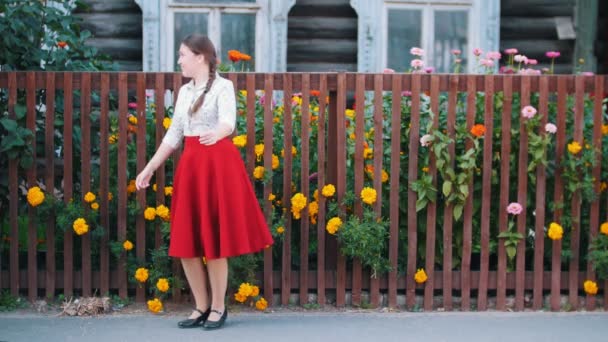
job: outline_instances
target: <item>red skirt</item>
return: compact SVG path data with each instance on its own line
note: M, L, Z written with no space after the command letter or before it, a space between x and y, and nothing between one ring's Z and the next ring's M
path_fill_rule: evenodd
M198 137L186 137L184 151L179 161L175 176L171 208L171 226L169 252L169 256L183 258L204 257L211 259L228 257L257 252L272 244L273 240L239 152L229 138L222 139L213 145L207 146L199 143Z

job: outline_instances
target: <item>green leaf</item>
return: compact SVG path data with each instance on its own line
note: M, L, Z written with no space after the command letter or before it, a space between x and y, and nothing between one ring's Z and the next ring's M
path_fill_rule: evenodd
M443 184L442 190L445 197L449 196L452 191L452 182L450 181L445 181Z
M509 247L506 247L506 251L509 258L509 259L513 259L515 257L516 253L516 247L511 246L507 246Z
M463 207L464 208L462 204L458 204L454 206L454 216L455 220L459 220L462 215L463 211Z
M18 125L16 121L6 118L4 118L0 120L0 122L5 129L9 132L13 132L17 130Z
M426 198L421 198L416 201L416 211L418 212L425 208L427 206L428 202Z

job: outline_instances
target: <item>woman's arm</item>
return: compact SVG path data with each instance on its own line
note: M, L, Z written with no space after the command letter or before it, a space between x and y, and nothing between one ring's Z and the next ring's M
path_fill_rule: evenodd
M151 177L161 164L165 162L168 157L177 149L164 142L162 142L158 149L152 158L136 178L136 187L138 190L144 188L148 188Z
M227 80L218 94L218 124L215 130L205 132L200 135L199 141L201 144L210 145L230 135L234 131L236 120L236 100L234 90L234 86L231 81Z

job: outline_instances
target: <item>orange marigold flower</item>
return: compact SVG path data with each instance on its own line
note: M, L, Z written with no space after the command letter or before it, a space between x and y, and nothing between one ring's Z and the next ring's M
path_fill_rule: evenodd
M65 41L58 41L57 44L58 47L63 49L64 48L69 44Z
M482 124L477 124L473 126L470 131L473 136L478 137L478 138L483 136L485 133L486 129L484 125Z
M320 96L320 91L318 90L311 90L310 93L310 95L316 97Z
M236 63L237 62L241 60L241 53L237 50L229 50L228 53L228 57L231 61Z
M243 53L240 53L240 59L244 61L248 61L251 60L251 56L247 54Z

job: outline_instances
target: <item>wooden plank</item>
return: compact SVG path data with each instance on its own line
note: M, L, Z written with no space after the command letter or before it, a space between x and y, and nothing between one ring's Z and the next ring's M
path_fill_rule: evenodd
M91 187L91 123L90 119L91 105L91 73L82 73L81 109L81 140L82 144L81 149L81 185L82 189L81 196L92 190ZM81 236L82 277L82 295L89 298L92 294L92 289L91 250L91 230L89 232ZM89 212L90 208L85 206L85 213Z
M266 170L272 170L273 129L273 119L272 102L274 86L272 80L273 79L272 74L267 74L265 77L265 90L264 95L266 99L264 106L264 165ZM272 258L272 247L264 248L264 295L270 305L273 305L273 292L272 271L273 267ZM271 203L265 199L265 208L266 218L268 222L272 222L271 217ZM264 199L268 198L272 189L272 181L270 180L264 187Z
M357 199L354 205L354 214L361 218L363 217L363 207L359 195L363 189L364 163L364 145L365 122L364 113L365 106L364 99L365 95L364 90L365 86L363 74L358 74L357 77L355 97L355 129L354 182L354 191ZM352 297L352 306L361 306L362 272L362 266L359 258L353 259L353 283L351 291Z
M143 170L146 164L146 112L145 81L146 75L140 72L137 77L136 97L137 101L136 116L137 120L136 131L136 161L137 175ZM143 214L136 216L136 240L135 245L136 253L136 257L139 263L145 264L146 248L146 225ZM147 208L146 197L146 190L136 192L136 199L141 209ZM146 287L144 283L142 286L138 286L136 290L136 301L141 303L145 301L146 297ZM164 188L158 188L157 184L157 192L164 191Z
M574 310L578 310L579 304L578 296L579 286L577 276L579 270L580 254L581 204L582 200L580 190L578 190L573 194L571 203L572 219L572 225L570 246L572 254L569 264L569 271L570 275L569 286L569 302ZM574 141L579 142L584 149L586 144L583 135L584 121L584 93L583 84L584 76L578 76L574 79L576 83L574 117Z
M374 159L373 163L374 167L374 171L383 169L384 140L383 133L384 122L383 99L382 88L383 74L376 74L373 79L374 99L373 108L374 126ZM378 218L382 215L382 177L375 174L373 182L374 188L377 193L377 199L374 210ZM370 278L370 303L372 307L378 307L380 304L380 289L379 278ZM397 291L396 282L396 275L391 276L392 270L389 274L389 289L388 287L389 307L394 300L396 306L396 295ZM390 245L392 240L389 239L389 251Z
M108 138L109 140L109 74L105 73L101 75L100 104L100 175L99 182L100 222L105 231L100 243L100 294L105 295L109 294L110 287L110 260L109 245L110 219L109 182L110 172L109 149Z
M415 292L416 284L413 276L416 271L417 241L417 227L418 223L416 206L417 196L416 192L412 190L411 183L415 181L418 177L418 154L420 135L420 106L421 84L420 74L414 74L411 79L412 81L412 106L411 113L408 167L408 177L409 181L407 185L408 193L407 191L408 207L407 220L408 234L407 238L408 244L408 249L406 288L406 305L409 310L413 310L415 303ZM400 156L400 150L391 150L393 156ZM391 188L391 192L398 191L399 187ZM391 158L399 160L401 158ZM393 237L397 240L397 235Z
M564 192L562 175L563 171L561 166L563 162L566 139L566 113L567 109L566 104L567 99L566 84L567 78L560 76L557 80L558 89L557 96L557 115L556 154L555 163L556 167L555 172L554 201L557 204L554 212L554 221L560 224L563 211L564 199ZM560 310L561 301L560 294L561 270L561 262L562 240L553 240L552 254L551 299L551 310L556 311Z
M19 276L19 245L18 204L19 200L18 193L19 189L18 170L18 159L9 159L9 198L10 232L10 249L9 253L10 273L10 287L12 296L18 296L20 287ZM8 73L8 110L9 118L13 120L17 119L14 107L17 101L17 80L15 71Z
M64 142L63 151L64 149L63 157L64 167L63 171L64 201L67 205L73 197L73 104L73 92L72 85L73 79L71 73L64 73L64 123L63 132ZM74 274L73 263L73 229L66 228L64 236L64 294L67 299L73 295Z
M325 168L327 160L326 157L326 104L326 97L328 96L327 87L327 76L323 74L320 78L319 93L318 142L317 150L318 158L318 189L322 189L325 184L326 174ZM319 195L319 210L317 222L317 268L318 272L317 279L317 300L319 305L324 306L326 302L325 293L325 257L326 251L325 247L326 239L325 227L326 217L326 211L325 207L326 203L324 196ZM286 151L291 148L286 145ZM286 99L290 98L285 94ZM284 77L287 81L287 76Z
M433 304L435 284L434 280L435 272L436 227L437 221L436 215L437 213L437 203L432 201L427 206L426 248L425 269L428 278L424 290L424 311L433 311ZM434 74L431 78L431 88L430 92L431 102L430 106L431 111L434 115L433 120L433 129L438 129L439 125L439 87L440 77ZM432 178L433 187L437 189L437 171L436 158L434 154L430 152L429 173Z
M310 189L309 190L310 150L310 111L309 107L310 101L310 74L306 73L302 75L302 82L301 129L301 183L300 185L301 191L305 198L309 199ZM308 208L306 207L301 211L300 230L300 269L301 275L300 279L299 292L300 305L308 304L308 282L309 256L308 252L309 248L309 219Z
M291 186L292 182L292 174L293 156L291 152L293 144L293 130L291 98L292 98L292 74L284 74L284 86L283 90L284 100L284 111L283 115L284 129L284 151L283 156L284 160L283 175L283 197L282 201L286 210L283 214L285 219L285 230L283 238L282 259L281 294L281 305L289 305L291 291L291 269L292 265L291 258L291 229L292 225L291 202L292 190ZM247 75L248 83L247 97L249 98L250 91L253 92L253 78ZM248 142L251 134L255 139L255 135L247 128ZM324 250L319 247L319 251Z
M346 73L338 73L338 81L336 105L337 110L336 117L336 163L336 181L337 199L338 203L343 203L344 196L346 189L346 138L345 127L346 85ZM336 298L336 307L342 307L345 305L346 275L346 257L337 249L337 275ZM344 217L345 213L345 208L341 205L341 216Z
M398 256L399 210L400 195L399 190L400 177L401 171L400 158L391 158L389 188L390 186L389 199L390 206L389 211L390 218L389 259L392 268L389 274L389 283L392 282L391 288L396 285L397 274L398 270ZM392 79L392 106L390 115L391 125L391 135L390 139L391 147L391 156L400 156L401 146L401 97L403 78L401 75L391 75ZM381 178L381 175L373 177L376 179ZM408 271L408 278L412 276ZM406 297L412 293L406 293ZM396 297L395 300L394 306L396 306Z
M165 118L165 103L164 96L165 92L164 83L164 74L155 74L155 83L154 96L156 115L155 146L157 150L161 144L165 133L163 122ZM156 193L156 201L157 205L166 204L165 195L166 180L165 163L163 163L156 169L155 178L158 190ZM163 241L161 229L161 224L156 224L155 229L154 240L156 249L160 248L163 244Z
M447 204L444 209L444 218L443 241L444 250L443 257L443 305L445 310L451 311L453 306L452 299L452 253L453 249L452 245L453 241L452 237L453 227L453 204ZM455 139L456 108L457 102L457 88L459 80L459 76L455 75L450 75L448 79L449 83L448 103L447 130L449 137ZM448 148L452 167L454 167L455 151L455 144L450 144Z
M602 126L596 123L593 128L593 147L597 152L595 156L597 163L592 172L595 180L594 186L596 193L600 194L602 155ZM594 94L596 94L594 98L593 122L598 123L602 122L602 116L603 112L602 105L602 96L598 94L604 94L603 79L606 76L595 76L595 89ZM589 242L598 236L598 228L600 224L600 197L591 202L590 215ZM586 304L586 310L589 311L595 310L596 304L596 297L592 295L587 295L585 300ZM592 264L588 259L587 264L587 279L597 282L597 277L592 267ZM605 301L604 308L606 309L608 306Z
M466 200L464 208L463 219L463 244L461 264L461 281L462 285L461 300L461 311L470 311L470 296L471 284L470 273L471 263L472 241L472 218L474 190L473 186L474 178L474 172L468 185L469 195ZM466 122L467 132L469 132L475 123L476 110L476 80L474 76L468 76L466 80L467 82L467 107ZM465 149L469 150L474 147L471 139L467 139L465 143Z
M45 132L45 161L47 166L45 174L45 184L48 196L53 196L55 187L54 180L55 173L54 160L54 128L55 106L55 77L56 73L47 73L46 86L46 95ZM56 277L55 248L55 216L50 216L47 222L45 241L46 251L46 298L54 298Z
M525 209L517 217L517 232L524 236L524 239L520 240L517 246L516 265L516 279L515 302L515 310L519 311L523 311L524 307L524 295L525 249L525 245L527 233L526 231L527 205L527 183L528 178L527 174L528 160L528 138L526 134L520 134L520 140L518 166L518 186L517 190L518 198L518 202ZM521 91L520 110L530 104L530 77L521 77ZM520 116L520 123L519 132L526 132L525 121Z
M118 202L117 215L117 241L126 241L127 223L127 185L128 181L127 176L127 142L128 104L127 73L122 72L118 74L119 79L118 104L118 122L119 133L118 145L117 178L118 182L117 191ZM127 275L126 264L126 255L122 253L119 259L118 269L119 289L119 296L125 300L128 296L127 289L127 276L133 275Z
M36 171L37 167L36 156L36 88L35 72L27 72L26 105L26 126L33 134L33 138L31 142L32 146L32 157L33 161L32 165L27 171L27 178L28 188L38 186ZM37 231L36 208L28 206L28 286L28 298L31 302L37 299L37 246L38 240Z
M546 190L546 174L545 165L537 165L536 174L536 187L535 230L534 255L534 269L535 271L533 295L533 310L541 310L543 303L543 296L542 292L543 282L542 276L543 272L544 244L544 238L545 234L544 229L545 224ZM540 125L538 134L542 136L546 135L545 126L547 124L548 108L548 79L544 78L540 80L539 106L537 115L541 115Z

